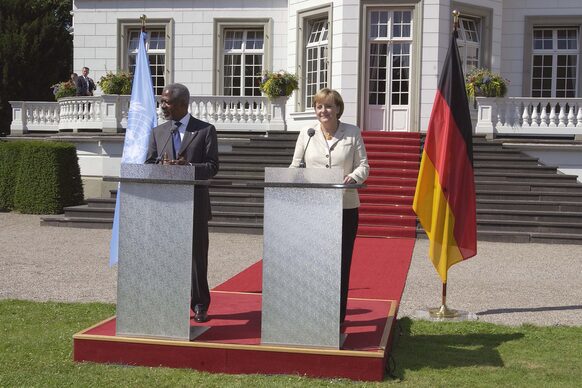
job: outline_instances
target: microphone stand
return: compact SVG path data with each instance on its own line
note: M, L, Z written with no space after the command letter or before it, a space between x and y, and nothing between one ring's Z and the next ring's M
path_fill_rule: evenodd
M308 133L309 138L306 146L303 153L301 161L299 164L299 168L305 168L306 166L305 159L305 155L310 142L315 133L315 131L313 128L309 128Z
M157 155L159 156L156 159L156 163L154 164L159 164L159 163L169 159L167 157L167 153L164 158L164 152L167 147L168 144L170 139L172 139L173 136L177 129L177 127L172 127L170 130L170 135L166 141L161 151L161 155Z

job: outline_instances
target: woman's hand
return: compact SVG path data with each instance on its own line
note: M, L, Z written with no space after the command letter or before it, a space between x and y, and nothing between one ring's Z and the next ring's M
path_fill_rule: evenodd
M345 176L344 181L343 179L343 184L353 184L357 183L354 179L349 176Z

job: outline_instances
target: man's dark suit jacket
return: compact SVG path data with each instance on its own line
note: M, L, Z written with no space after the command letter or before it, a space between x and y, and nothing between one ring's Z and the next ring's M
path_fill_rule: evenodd
M90 78L88 76L86 81L83 76L79 76L77 79L76 84L76 92L77 96L91 96L93 91L97 88L96 87L94 81Z
M211 217L211 210L208 186L195 186L194 195L194 214L193 225L196 241L193 241L191 306L194 311L199 304L204 311L209 308L211 298L209 290L207 275L208 261L208 221ZM177 159L181 156L195 167L195 179L211 179L219 170L217 135L214 126L190 116L178 154ZM173 119L153 129L153 133L150 139L146 163L155 163L159 155L163 157L163 153L167 152L171 160L172 150L171 128L175 125ZM171 166L175 168L180 168L183 166Z
M197 179L209 179L216 175L219 168L217 136L215 126L190 116L189 122L185 131L178 157L183 156L187 162L191 163L196 169L195 175ZM172 150L171 129L174 125L173 119L153 129L153 134L150 139L146 163L155 163L158 156L164 157L162 153L167 153L170 159L172 158ZM209 220L211 217L211 211L209 194L207 186L197 186L195 193L194 216L195 220Z

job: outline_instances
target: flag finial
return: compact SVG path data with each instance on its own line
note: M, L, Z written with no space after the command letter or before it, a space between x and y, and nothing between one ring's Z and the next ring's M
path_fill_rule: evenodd
M146 22L147 18L145 14L142 14L140 18L141 22L141 28L142 32L145 32L146 28Z
M452 11L453 19L453 25L454 31L458 31L457 30L459 26L459 18L460 12L456 10L454 10Z

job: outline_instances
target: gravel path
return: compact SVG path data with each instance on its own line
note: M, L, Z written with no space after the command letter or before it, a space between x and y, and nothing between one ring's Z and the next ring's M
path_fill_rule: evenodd
M479 242L477 256L450 269L447 302L450 307L476 313L481 321L512 325L527 323L541 325L582 325L582 245L518 244ZM39 226L40 216L0 212L0 299L16 299L82 302L98 301L115 303L116 297L116 284L117 270L108 266L110 230L96 230ZM212 288L258 260L262 253L262 236L232 234L210 233L209 281ZM441 281L427 258L428 240L417 240L399 315L411 315L415 310L440 305Z

